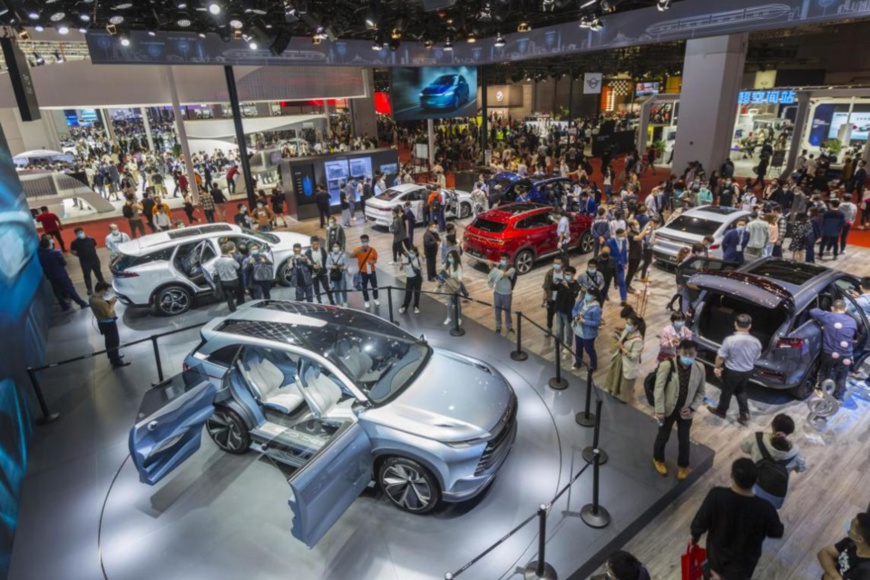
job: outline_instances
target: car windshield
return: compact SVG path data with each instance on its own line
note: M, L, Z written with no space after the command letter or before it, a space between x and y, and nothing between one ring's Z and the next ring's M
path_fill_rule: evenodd
M393 201L404 193L404 191L393 189L388 189L376 197L377 199L385 201Z
M313 351L323 353L326 358L338 366L375 405L390 401L404 390L422 370L430 358L431 350L427 343L399 330L395 326L370 315L344 312L340 323L328 314L311 314L316 318L332 322L321 326L298 327L294 330Z
M277 244L281 241L278 237L271 234L261 232L245 228L243 228L244 233L255 238L256 238L265 243L272 244Z
M722 223L717 221L707 220L702 218L684 215L681 215L666 226L665 230L677 230L688 234L700 236L712 235L721 227Z
M454 79L454 75L443 75L439 77L431 84L439 84L437 85L446 84L452 84Z

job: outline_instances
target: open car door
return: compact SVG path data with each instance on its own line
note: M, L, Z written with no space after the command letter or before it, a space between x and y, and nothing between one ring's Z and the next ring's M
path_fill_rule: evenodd
M204 423L213 415L216 389L199 365L153 387L146 392L140 405L136 423L129 433L129 446L131 457L143 483L154 485L162 479L200 448Z
M292 535L310 548L315 546L364 489L372 479L373 473L372 466L373 462L371 441L357 421L347 421L306 465L297 471L289 481L292 492L289 505L293 513Z
M853 370L857 368L867 357L870 352L870 322L862 309L854 300L851 296L842 291L842 296L847 305L847 311L852 317L856 319L858 331L853 348L854 358L854 363Z
M204 239L192 252L189 279L200 288L207 288L215 292L216 286L213 269L214 263L218 257L210 241Z

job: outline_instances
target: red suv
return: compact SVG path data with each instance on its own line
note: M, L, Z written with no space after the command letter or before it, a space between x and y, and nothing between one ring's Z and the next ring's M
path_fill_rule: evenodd
M498 207L480 215L465 229L463 248L466 254L478 260L499 261L501 252L508 253L519 274L524 274L530 271L535 261L558 254L556 229L560 218L560 213L551 206L527 203L516 203ZM571 234L571 245L578 248L582 254L593 250L594 242L590 229L592 218L583 214L569 213Z

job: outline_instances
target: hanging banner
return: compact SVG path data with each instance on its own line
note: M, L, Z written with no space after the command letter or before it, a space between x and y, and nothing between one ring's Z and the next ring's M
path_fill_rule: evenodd
M602 73L586 73L584 76L584 94L600 94L602 90L602 84L603 82Z

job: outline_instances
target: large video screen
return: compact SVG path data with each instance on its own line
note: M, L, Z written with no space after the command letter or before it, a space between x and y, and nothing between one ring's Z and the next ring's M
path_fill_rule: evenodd
M423 67L421 68L394 68L392 72L392 95L393 117L397 122L437 118L468 117L477 115L477 67Z
M660 91L660 82L637 82L636 85L636 97L657 95Z

